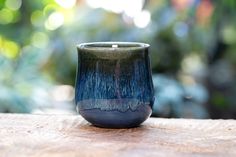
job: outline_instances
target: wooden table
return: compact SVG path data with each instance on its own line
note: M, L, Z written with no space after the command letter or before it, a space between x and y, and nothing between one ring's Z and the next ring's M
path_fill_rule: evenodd
M236 157L236 121L232 120L198 120L149 118L141 127L130 129L106 129L94 127L89 124L79 116L69 115L32 115L10 114L0 114L0 157L21 157L25 156L34 157L85 157L89 156L100 157L111 157L115 156L119 157L154 156L178 157L193 156L215 156L229 156Z

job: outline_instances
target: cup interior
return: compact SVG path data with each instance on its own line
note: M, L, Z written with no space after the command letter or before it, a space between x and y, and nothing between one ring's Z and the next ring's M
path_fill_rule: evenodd
M85 49L89 50L98 49L96 50L101 49L142 49L150 47L148 46L150 45L145 43L131 42L95 42L91 43L87 43L79 44L77 47L80 49Z

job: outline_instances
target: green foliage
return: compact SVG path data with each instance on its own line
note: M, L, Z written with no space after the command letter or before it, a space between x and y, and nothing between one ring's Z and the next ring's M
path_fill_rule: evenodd
M154 0L146 1L143 9L151 12L151 22L144 28L138 28L131 17L129 17L123 13L119 14L107 11L101 8L93 9L89 8L83 1L77 0L75 5L69 8L64 7L56 1L52 0L33 1L27 0L2 0L0 3L0 73L0 112L29 112L42 103L41 97L35 94L38 88L51 89L54 84L65 84L74 85L75 71L77 63L76 45L83 42L104 41L135 41L146 42L151 45L151 62L154 73L161 73L172 77L181 84L187 84L190 82L197 84L208 83L207 90L211 92L209 103L213 108L206 106L213 117L214 107L224 106L224 104L231 104L230 110L235 109L235 104L232 100L234 88L230 89L229 85L233 85L235 81L230 76L228 82L222 85L220 80L212 79L210 74L205 74L205 71L214 71L214 67L222 67L219 61L223 61L235 69L236 61L235 51L236 35L236 20L235 12L236 2L233 0L217 1L203 0L195 0L190 3L186 2L179 5L180 1L176 0L169 1L161 0L158 1ZM229 70L225 72L231 76L235 73ZM223 88L227 88L228 92L225 97Z

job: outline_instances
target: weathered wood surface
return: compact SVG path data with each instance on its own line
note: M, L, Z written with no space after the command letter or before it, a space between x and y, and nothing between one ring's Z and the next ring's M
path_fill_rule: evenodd
M168 157L177 156L181 157L190 156L232 156L236 156L236 121L232 120L198 120L176 119L163 119L151 118L144 123L141 127L130 129L107 129L97 128L89 124L79 116L69 115L31 115L9 114L0 114L0 157L21 157L25 156L34 157L85 157L89 156L96 157L110 157L117 156L121 157L152 156L164 156Z

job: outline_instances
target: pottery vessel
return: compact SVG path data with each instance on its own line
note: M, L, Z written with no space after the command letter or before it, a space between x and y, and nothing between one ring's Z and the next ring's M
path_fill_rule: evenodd
M128 128L138 126L150 116L152 112L152 106L154 102L154 95L152 78L150 65L149 52L148 50L149 44L130 42L96 42L94 43L85 43L77 46L78 54L78 62L76 82L75 93L75 100L78 112L89 122L96 126L111 128Z

